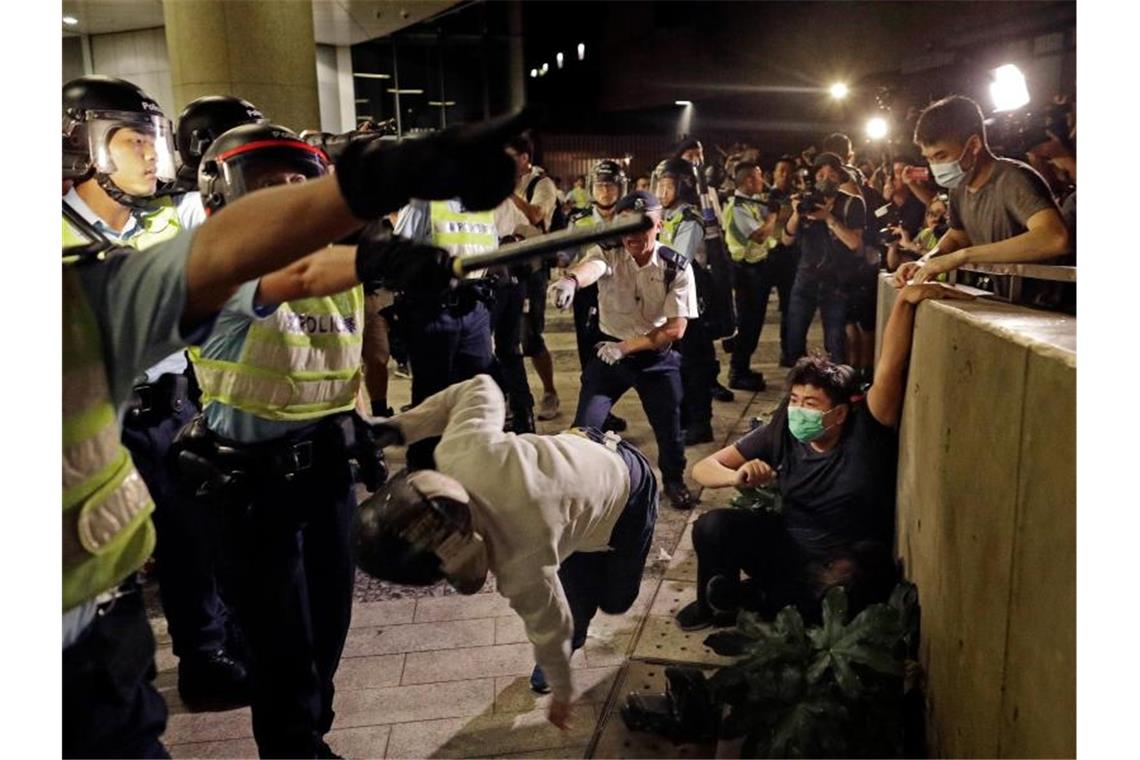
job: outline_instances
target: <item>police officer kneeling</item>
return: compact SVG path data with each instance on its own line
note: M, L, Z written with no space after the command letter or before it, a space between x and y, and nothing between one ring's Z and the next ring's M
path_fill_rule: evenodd
M598 282L600 341L596 347L596 355L584 370L574 425L600 428L614 403L631 387L636 389L656 438L665 494L674 508L691 509L696 501L683 482L685 460L680 421L682 390L679 353L671 347L685 334L687 319L697 316L697 296L687 258L655 240L662 223L662 204L648 191L636 191L622 198L615 206L615 218L623 212L641 211L654 221L654 226L645 232L623 237L623 250L592 249L581 262L567 270L565 276L552 285L549 292L556 308L569 308L578 289Z

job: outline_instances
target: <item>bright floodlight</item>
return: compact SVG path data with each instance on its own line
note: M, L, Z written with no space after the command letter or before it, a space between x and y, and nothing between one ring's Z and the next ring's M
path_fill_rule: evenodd
M530 74L531 78L537 78L538 74L538 69L534 68L530 69Z
M67 25L74 25L78 24L78 19L74 17L70 16L64 16L62 19L63 23Z
M866 125L866 134L869 139L874 140L878 140L884 138L888 132L888 124L884 118L876 116L869 119Z
M683 106L691 106L693 101L688 100L676 100L674 105Z
M564 57L562 52L558 52L556 55L556 61L558 69L562 69L563 65Z
M578 43L577 48L577 56L580 61L584 60L585 52L585 47L584 43Z
M549 67L548 63L543 63L540 69L540 74L544 75L549 71Z
M1007 64L993 70L994 80L990 86L990 92L996 112L1014 110L1027 104L1030 100L1024 75L1016 65Z
M836 99L842 99L846 97L848 93L848 89L847 85L841 82L836 82L830 88L830 96Z

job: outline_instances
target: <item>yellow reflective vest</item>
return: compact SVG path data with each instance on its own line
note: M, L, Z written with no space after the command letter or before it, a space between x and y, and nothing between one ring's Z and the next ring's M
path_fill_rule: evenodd
M433 201L430 205L430 213L432 243L458 257L462 257L497 249L498 245L498 237L493 211L474 212L454 210L448 201Z
M99 327L80 284L78 273L65 268L63 278L63 445L62 468L63 502L63 611L115 587L144 563L155 545L154 527L149 517L154 505L145 485L120 441L121 433L108 382Z
M734 211L738 205L760 225L764 224L763 213L764 207L759 203L733 194L726 205L723 214L723 224L727 246L732 260L737 262L756 263L766 258L774 243L772 238L762 243L751 240L735 223Z
M176 236L183 229L171 197L164 197L157 200L153 208L138 216L138 221L141 231L120 242L138 250L143 250ZM63 247L82 244L88 242L87 238L78 234L64 217L62 223Z

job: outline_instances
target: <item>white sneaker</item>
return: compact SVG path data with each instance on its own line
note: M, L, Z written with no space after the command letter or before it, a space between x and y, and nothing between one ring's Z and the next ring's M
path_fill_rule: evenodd
M560 403L557 394L551 393L546 393L543 397L538 411L536 416L540 420L546 421L554 419L558 415Z

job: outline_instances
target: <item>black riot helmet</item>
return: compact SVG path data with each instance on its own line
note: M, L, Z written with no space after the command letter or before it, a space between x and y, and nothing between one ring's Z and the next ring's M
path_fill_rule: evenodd
M229 130L214 140L201 159L198 175L198 188L206 213L210 214L250 192L272 186L299 182L326 174L329 163L327 156L321 149L307 144L285 127L267 123L240 125Z
M694 205L699 204L698 192L696 178L691 164L683 159L675 158L662 160L655 168L652 175L650 189L653 194L660 198L664 195L659 187L660 180L667 178L673 181L675 189L673 203L686 203Z
M112 77L92 75L72 80L64 85L62 94L63 178L82 182L93 178L110 197L123 205L142 206L154 195L160 182L169 183L175 179L174 150L171 127L157 102L135 84Z
M628 193L628 178L621 164L613 159L605 159L596 163L591 172L591 192L593 196L593 186L600 183L615 184L619 190L613 203L603 205L594 198L594 204L605 210L611 209L616 201Z
M186 105L178 117L175 139L178 154L181 164L177 173L178 189L185 192L198 191L198 170L202 157L213 142L225 132L240 125L262 123L267 121L261 111L249 102L235 96L215 95L197 98Z
M430 585L445 579L460 593L473 594L482 588L488 571L487 556L482 537L474 530L469 495L462 485L453 479L434 470L419 470L414 472L400 471L359 506L354 519L354 539L359 569L378 579L406 585Z

